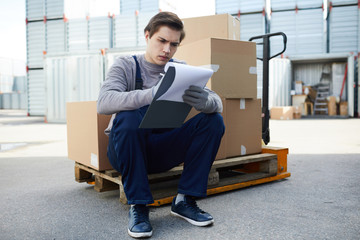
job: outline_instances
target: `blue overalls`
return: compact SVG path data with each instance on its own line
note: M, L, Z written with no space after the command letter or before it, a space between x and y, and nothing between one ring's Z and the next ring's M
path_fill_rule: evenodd
M148 105L139 109L127 111L123 111L116 114L111 132L109 138L108 152L107 154L110 162L114 169L121 173L125 193L128 200L128 204L150 204L154 202L150 189L147 174L154 173L164 172L184 162L184 169L181 176L178 187L178 193L198 197L205 197L207 188L208 175L218 150L225 129L222 117L219 113L206 114L200 113L191 119L184 123L182 127L173 129L140 129L139 125L146 112ZM139 63L134 55L136 65L136 89L142 89L142 81Z

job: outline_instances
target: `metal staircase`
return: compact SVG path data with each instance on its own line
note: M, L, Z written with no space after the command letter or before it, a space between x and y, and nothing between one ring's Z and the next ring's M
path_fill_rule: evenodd
M323 68L319 84L317 84L317 95L314 104L314 114L317 115L327 115L328 113L327 97L331 94L330 93L331 75L330 71L327 71Z

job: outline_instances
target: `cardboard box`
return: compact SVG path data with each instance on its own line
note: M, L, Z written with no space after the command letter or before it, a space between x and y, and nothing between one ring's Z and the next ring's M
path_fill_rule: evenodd
M222 98L223 106L223 111L221 115L223 116L225 127L225 133L223 137L215 160L245 155L261 153L262 149L261 138L262 140L262 130L261 107L261 99L228 99ZM186 120L187 120L199 113L197 110L192 109Z
M270 110L270 115L271 119L278 120L292 120L293 118L294 108L291 106L287 106L283 107L272 107Z
M315 90L310 86L303 86L303 90L304 94L306 94L307 95L309 100L314 103L317 96L317 91Z
M305 113L305 109L304 105L307 99L307 95L292 95L292 106L296 107L300 107L301 109L301 110L300 114L303 115L308 115Z
M197 41L202 39L214 37L213 38L227 39L234 40L240 40L240 21L232 16L228 14L218 14L220 15L215 15L199 17L189 18L182 19L186 35L184 39L180 45L183 45Z
M256 59L256 44L252 42L208 38L179 47L175 56L175 58L185 60L190 65L199 66L212 64L220 66L219 70L213 74L207 85L212 90L216 92L220 97L227 98L234 98L238 99L243 98L248 98L257 99L257 82Z
M331 116L337 115L337 111L336 98L335 96L331 96L327 99L329 99L328 102L328 115Z
M226 131L225 129L226 158L245 155L261 153L262 149L262 145L261 141L262 137L262 129L261 106L261 99L224 99L224 110L223 114L225 121Z
M107 152L108 138L103 131L107 128L111 115L101 115L97 113L97 108L95 100L89 102L75 102L67 103L67 134L68 154L68 158L92 168L100 171L104 170L113 169L107 157Z
M303 107L301 106L294 106L293 119L301 119L302 111Z
M340 104L340 108L339 106L340 110L340 115L343 116L348 116L348 102L341 101Z

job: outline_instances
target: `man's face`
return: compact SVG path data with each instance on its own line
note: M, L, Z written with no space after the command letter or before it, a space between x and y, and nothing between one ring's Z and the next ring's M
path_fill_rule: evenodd
M148 62L159 65L164 65L172 58L175 53L180 42L180 38L181 34L180 31L174 30L166 26L161 26L157 32L152 35L151 39L148 30L145 34L145 38L147 43L147 50L146 48L145 58Z

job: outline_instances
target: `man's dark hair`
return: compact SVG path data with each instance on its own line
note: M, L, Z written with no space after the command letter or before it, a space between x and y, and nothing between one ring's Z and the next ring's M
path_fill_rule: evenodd
M180 38L180 42L184 39L185 35L183 24L179 17L175 14L170 12L160 12L151 18L148 24L144 29L144 33L149 32L149 36L150 38L158 31L160 27L165 26L177 31L180 31L181 35Z

